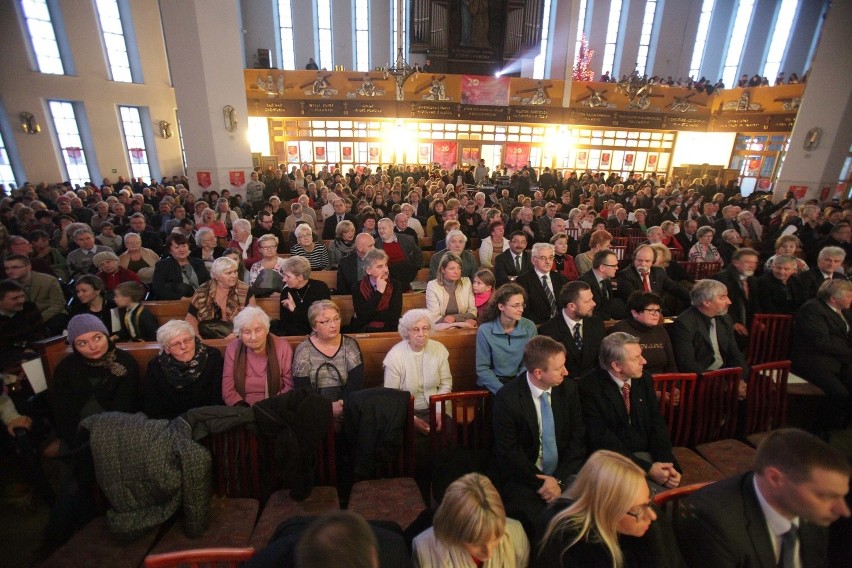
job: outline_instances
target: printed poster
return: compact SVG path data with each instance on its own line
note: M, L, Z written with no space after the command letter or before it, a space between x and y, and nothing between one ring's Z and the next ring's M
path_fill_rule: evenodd
M454 141L435 141L433 144L433 154L432 161L439 164L442 169L451 169L457 162L457 149L458 143Z
M229 172L230 184L235 187L242 187L245 183L245 172L240 170L233 170Z
M604 150L601 154L600 165L600 169L610 169L612 155L611 151Z
M292 143L287 145L287 161L290 163L299 163L299 149L298 144Z
M506 154L505 163L514 169L519 169L526 165L529 161L531 148L530 144L522 143L507 143L505 147Z
M461 100L462 104L493 106L500 106L504 107L509 105L509 97L510 77L498 77L467 75L463 75L461 79L462 87Z
M206 188L212 185L211 173L208 171L198 171L196 174L198 185L203 188Z
M578 150L576 156L576 169L580 170L584 170L587 168L588 158L588 150Z
M419 144L418 151L418 158L417 163L422 164L429 164L430 160L431 150L432 148L430 144L426 143L427 144Z
M343 144L342 147L342 162L353 162L353 148L351 144Z

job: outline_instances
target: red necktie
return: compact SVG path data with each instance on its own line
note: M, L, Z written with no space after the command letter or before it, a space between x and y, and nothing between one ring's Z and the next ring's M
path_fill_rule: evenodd
M651 288L649 280L649 276L647 272L642 274L643 288L645 292L651 292Z
M742 282L741 280L744 293L746 299L749 299L749 287L747 279L743 279Z
M631 407L630 400L630 383L624 382L621 388L621 392L623 400L625 405L626 411L628 416L630 416Z

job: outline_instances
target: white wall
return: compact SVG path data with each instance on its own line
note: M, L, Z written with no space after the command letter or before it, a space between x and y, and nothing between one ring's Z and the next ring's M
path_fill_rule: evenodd
M671 165L675 167L683 165L700 164L720 165L727 168L732 152L736 134L731 132L711 133L684 131L679 131L677 137Z

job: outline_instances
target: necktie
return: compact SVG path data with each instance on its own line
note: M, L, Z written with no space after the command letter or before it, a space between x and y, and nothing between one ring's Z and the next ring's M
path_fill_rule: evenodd
M522 256L519 255L515 256L515 261L516 273L520 275L521 269L521 257Z
M581 323L577 323L574 328L573 333L573 338L578 350L582 352L582 344L583 344L581 332Z
M629 419L630 416L631 409L630 396L630 383L624 382L621 388L621 392L622 398L624 402L625 408Z
M651 292L651 287L649 279L649 272L648 274L647 272L642 274L643 290L646 292Z
M750 291L749 292L749 287L747 278L745 279L741 279L741 283L744 294L746 299L748 300Z
M557 308L555 298L553 293L550 288L547 275L543 275L541 281L542 281L542 285L545 291L545 295L547 299L551 309L550 316L552 317L556 314Z
M342 222L343 218L343 217L339 215L338 218L338 223Z
M555 435L555 426L553 414L550 402L550 393L545 392L540 397L540 401L542 425L542 471L547 475L551 475L555 470L558 464L558 456Z
M608 279L601 282L602 296L604 301L605 301L609 300L610 294L610 287L611 285L609 280Z
M716 318L711 318L711 321L709 330L709 334L714 356L713 364L707 370L716 370L722 367L724 363L724 361L721 355L720 350L717 333L717 329Z
M795 564L795 553L798 536L798 528L794 523L789 530L782 535L780 557L778 565L781 568L794 568Z

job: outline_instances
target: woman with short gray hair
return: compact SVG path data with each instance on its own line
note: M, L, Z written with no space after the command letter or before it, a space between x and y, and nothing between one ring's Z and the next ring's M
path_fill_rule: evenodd
M330 288L321 280L310 279L311 271L310 263L306 258L299 256L292 256L284 261L282 276L285 285L280 294L281 306L276 331L283 335L306 335L311 333L312 329L309 321L308 312L311 305L320 300L329 300L331 296Z
M348 220L339 222L335 230L335 238L328 247L330 269L336 270L340 260L354 251L355 247L355 240L356 232L354 224Z
M329 254L328 250L322 242L313 242L313 230L306 224L299 224L293 231L297 239L297 243L291 247L291 254L297 256L302 256L308 259L312 270L328 270L330 265Z
M478 268L475 258L471 252L465 249L467 238L461 230L450 230L446 236L446 249L435 254L430 261L430 279L435 279L437 275L439 264L444 254L451 252L459 256L462 262L462 276L472 280Z
M215 260L211 267L211 279L197 288L191 300L186 320L196 331L199 336L206 339L226 338L232 339L236 337L231 330L236 315L247 305L254 305L255 301L248 285L238 280L238 263L232 259L224 256Z
M277 252L278 238L270 232L257 238L258 245L261 255L261 259L252 266L249 272L248 281L249 285L254 284L260 274L264 270L270 270L277 273L283 277L284 271L285 259L279 257Z

